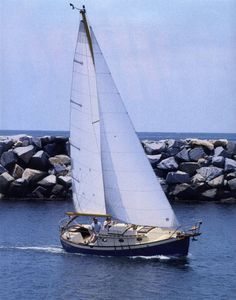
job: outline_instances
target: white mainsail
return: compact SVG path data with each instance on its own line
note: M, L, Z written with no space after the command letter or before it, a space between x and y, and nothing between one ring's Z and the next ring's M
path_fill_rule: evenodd
M115 218L127 223L165 227L173 227L178 226L178 222L172 209L156 177L144 152L139 140L136 135L132 124L120 96L93 32L90 27L93 46L99 105L101 133L101 144L102 166L105 196L107 213L110 213Z
M73 198L76 211L91 213L99 213L103 214L106 212L105 207L104 191L101 161L101 154L100 129L98 107L98 101L94 65L87 37L84 23L80 22L76 48L75 53L73 67L73 76L71 94L70 142L71 146L72 170L72 180Z

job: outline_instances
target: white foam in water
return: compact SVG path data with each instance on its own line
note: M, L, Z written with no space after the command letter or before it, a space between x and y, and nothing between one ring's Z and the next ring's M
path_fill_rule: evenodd
M171 259L172 258L167 256L161 255L156 255L152 256L133 256L129 258L135 259L139 259L139 258L148 260L153 259L158 259L162 261Z
M13 249L20 250L28 250L41 252L54 253L59 254L64 252L63 248L56 246L0 246L0 249L11 250L15 250Z

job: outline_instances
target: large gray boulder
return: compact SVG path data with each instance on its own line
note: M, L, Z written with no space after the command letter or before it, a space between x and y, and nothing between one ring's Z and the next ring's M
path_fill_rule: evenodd
M59 164L66 165L70 164L71 160L69 156L61 154L59 155L55 155L57 156L51 157L50 156L49 161L51 165Z
M50 171L50 175L51 174L59 176L63 176L67 175L68 170L67 169L65 165L57 164L56 164L52 167L54 168Z
M72 178L69 176L59 176L58 178L58 182L61 184L67 189L71 186L72 182Z
M161 158L162 158L162 154L158 154L156 155L147 155L147 157L149 160L149 161L151 164L153 166L160 162Z
M26 196L28 192L28 185L27 181L26 181L21 178L18 179L12 182L11 183L8 189L8 196L12 198L21 198Z
M31 197L36 198L42 199L46 197L47 191L47 189L41 186L38 186L37 188L33 190L33 191L30 195Z
M195 185L199 183L204 183L206 179L201 175L197 173L198 174L196 174L192 177L191 182Z
M215 167L211 166L213 167L203 167L197 170L197 173L201 175L201 176L205 178L206 182L208 182L213 179L219 176L223 173L223 170L221 168Z
M44 136L40 138L41 140L41 142L43 146L47 144L54 143L55 141L55 136Z
M236 190L236 178L229 180L228 183L230 190Z
M3 145L4 151L4 152L9 150L13 147L14 143L15 142L11 139L6 139L3 141L4 147Z
M169 147L166 152L168 155L169 156L174 156L179 153L180 149L181 148L173 147Z
M32 184L37 182L41 180L44 176L45 178L45 172L38 170L27 168L26 168L22 175L22 179L23 179Z
M7 171L0 163L0 174L5 173L3 172L7 172Z
M44 177L40 182L39 180L38 185L45 187L51 187L55 185L57 180L55 175L51 175Z
M236 155L236 142L234 141L229 141L227 145L227 152L231 155Z
M157 141L155 142L144 142L144 147L147 154L152 155L159 154L166 150L166 145L165 141Z
M3 141L0 141L0 158L2 154L5 150L5 145Z
M56 143L64 143L64 144L70 139L68 137L64 136L55 136L54 138Z
M208 180L208 184L209 186L214 188L215 187L219 187L224 185L224 175L219 175L221 176L216 177L213 179L209 181Z
M214 151L214 156L221 156L225 158L230 156L229 155L225 149L221 146L219 146L215 148Z
M50 144L46 144L43 148L44 151L50 156L54 156L56 154L56 150L57 146L56 143L52 143Z
M226 180L230 180L236 178L236 171L234 172L233 172L226 174L225 178L226 176Z
M32 144L32 137L28 136L23 136L25 137L20 137L19 140L20 141L22 142L22 146L24 147L28 146Z
M170 148L179 148L179 149L185 145L186 143L186 142L182 140L169 139L165 142L167 143L167 147Z
M30 161L30 165L33 169L37 169L42 171L46 171L48 169L49 163L48 161L49 157L47 153L42 150L41 150L37 152L32 156L32 157Z
M12 168L17 160L15 153L14 154L13 150L7 150L9 151L5 152L1 155L1 159L0 162L2 166L9 170Z
M196 172L196 170L199 168L198 163L194 162L184 162L179 165L179 170L187 173L191 175L189 176L193 176Z
M42 147L42 145L41 138L39 137L33 137L32 140L32 144L34 145L39 149L43 148Z
M18 147L13 150L14 152L19 158L21 160L25 163L28 164L31 158L34 154L35 153L35 149L33 145L29 145L29 146L22 147Z
M175 155L175 157L183 161L190 161L189 155L189 151L191 150L184 148L182 150Z
M60 198L60 197L64 197L65 195L65 190L63 186L59 184L56 184L53 188L51 192L51 194L56 196Z
M195 148L190 150L189 152L189 156L190 160L194 161L198 161L201 158L203 158L207 156L205 152L202 147L197 147Z
M172 190L170 193L170 196L178 199L184 200L188 200L190 201L197 198L198 195L193 188L189 184L185 183L180 183L182 184L177 184Z
M1 174L0 177L0 193L5 193L9 185L13 180L14 182L14 178L7 172L5 172Z
M175 159L174 157L170 157L168 158L167 158L161 161L157 166L157 168L164 170L177 170L178 168L178 164Z
M211 189L209 189L205 191L202 194L201 192L200 199L202 200L206 200L208 201L215 200L217 196L217 189L215 188Z
M15 164L14 169L12 173L12 176L16 179L21 178L24 171L24 169L17 164Z
M220 168L224 168L225 160L226 159L222 156L213 156L212 159L212 165Z
M197 162L200 169L200 167L205 167L210 165L211 163L211 156L210 156L203 158L199 158Z
M167 184L171 184L184 183L188 183L190 182L190 178L189 174L181 171L176 171L178 172L170 172L167 174L166 181Z
M232 159L226 158L225 161L225 171L236 171L236 161Z

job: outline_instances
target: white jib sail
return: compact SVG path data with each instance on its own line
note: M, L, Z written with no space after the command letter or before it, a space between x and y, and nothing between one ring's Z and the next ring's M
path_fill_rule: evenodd
M103 177L107 212L112 214L116 218L124 222L129 223L143 225L150 225L164 227L173 227L178 226L178 222L172 209L153 171L137 136L112 77L93 32L91 28L92 40L93 44L98 95L100 115L102 161Z
M73 199L76 211L91 213L105 213L105 204L104 191L101 162L100 131L99 115L98 110L98 99L94 66L85 30L84 24L81 20L80 24L75 53L73 67L73 74L71 94L70 142L71 146L72 170L72 179Z

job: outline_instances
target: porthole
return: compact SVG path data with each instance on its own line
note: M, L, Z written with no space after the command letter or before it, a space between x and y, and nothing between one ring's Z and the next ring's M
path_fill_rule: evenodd
M103 242L107 242L107 239L105 238L102 239Z
M142 238L138 237L137 240L138 241L142 241Z
M120 238L119 241L119 242L123 243L121 242L124 242L124 239Z

